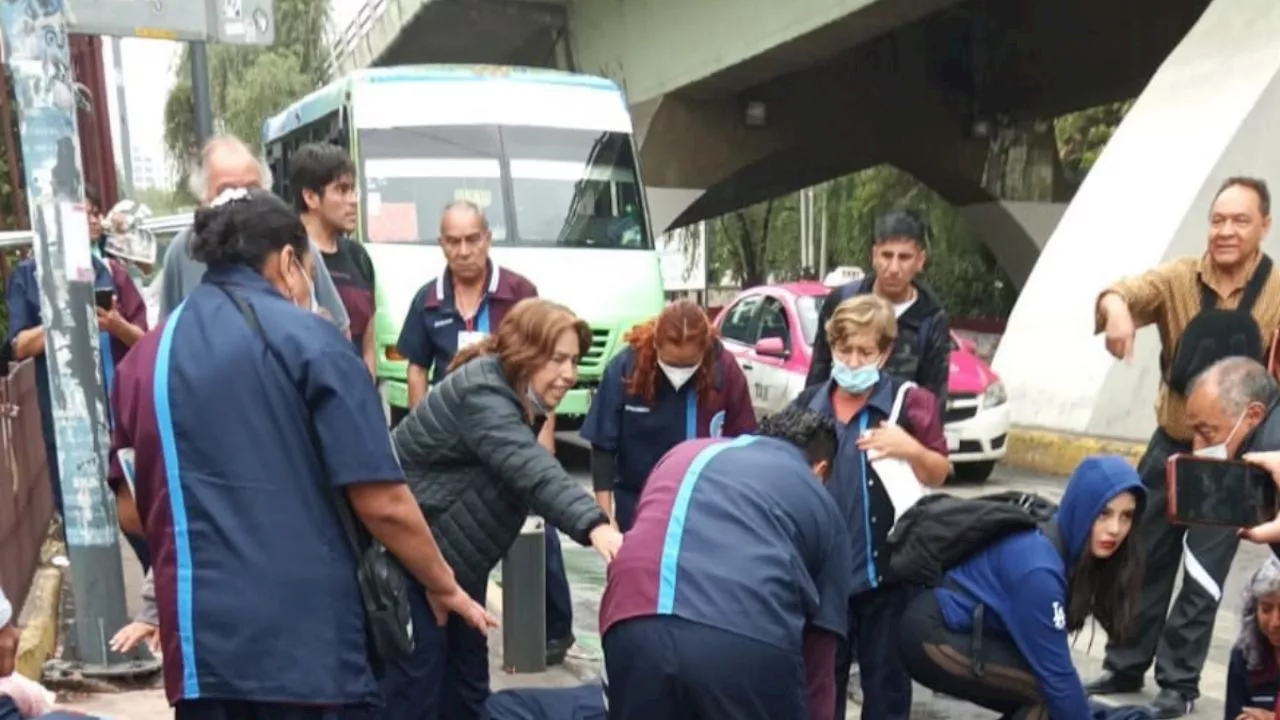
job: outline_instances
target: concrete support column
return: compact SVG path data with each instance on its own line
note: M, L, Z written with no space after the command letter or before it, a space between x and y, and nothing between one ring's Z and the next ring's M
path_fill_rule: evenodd
M1000 201L973 204L956 207L961 216L983 239L1016 287L1023 288L1043 249L1066 211L1067 203L1048 203Z

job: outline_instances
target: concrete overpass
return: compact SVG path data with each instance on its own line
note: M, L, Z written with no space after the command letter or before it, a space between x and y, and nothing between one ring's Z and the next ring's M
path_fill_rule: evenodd
M638 131L654 225L662 228L683 225L886 161L914 174L967 213L1016 284L1024 282L1069 196L995 198L983 187L989 140L969 133L976 121L1048 117L1136 94L1201 12L1208 0L1076 0L1054 3L1019 0L793 0L784 4L735 0L558 1L498 0L373 0L336 51L337 72L370 65L434 62L482 62L557 67L610 76L626 89ZM763 103L768 117L763 127L748 127L743 116L750 101ZM1086 38L1092 51L1078 52Z
M655 226L680 226L872 165L890 163L911 172L966 212L1023 293L995 362L1010 388L1016 421L1024 425L1121 438L1142 438L1154 424L1150 408L1159 372L1155 337L1143 335L1135 363L1115 366L1092 335L1092 301L1109 281L1169 257L1201 250L1208 199L1224 175L1243 173L1280 177L1280 153L1272 129L1280 115L1275 78L1280 69L1280 4L1272 0L965 0L793 0L785 3L739 0L567 0L375 0L359 32L337 49L338 71L373 64L484 62L558 67L611 76L626 88L636 123ZM973 132L976 122L1000 124L1044 118L1140 94L1140 99L1069 207L1059 189L1038 197L995 197L987 188L989 139ZM751 101L765 103L765 125L748 127L743 108ZM1054 163L1029 163L1021 169L1029 173L1053 173Z

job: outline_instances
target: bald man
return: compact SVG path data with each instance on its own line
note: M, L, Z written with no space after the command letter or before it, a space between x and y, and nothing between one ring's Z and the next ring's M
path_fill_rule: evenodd
M202 153L201 164L192 178L192 192L205 207L223 191L230 188L256 188L270 189L270 172L243 142L233 137L225 136L210 140ZM202 280L207 266L191 258L187 248L193 230L187 228L176 236L165 253L162 273L159 314L162 318L179 305ZM317 305L331 317L345 335L349 335L349 316L317 248L313 243L310 250L315 256L314 292Z

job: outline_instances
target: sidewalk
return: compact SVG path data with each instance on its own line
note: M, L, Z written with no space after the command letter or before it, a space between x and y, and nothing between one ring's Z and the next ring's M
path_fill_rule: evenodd
M59 698L62 708L96 715L107 720L170 720L173 716L161 685L161 679L156 677L153 688L108 694L77 694ZM489 634L491 686L494 691L522 687L566 687L579 685L595 677L598 657L584 656L579 648L575 648L563 665L550 667L546 672L527 674L508 674L502 667L502 632L500 627ZM131 614L136 611L142 579L139 566L131 551L124 544L123 555L126 589ZM495 585L489 592L491 611L501 619L502 614L501 591Z

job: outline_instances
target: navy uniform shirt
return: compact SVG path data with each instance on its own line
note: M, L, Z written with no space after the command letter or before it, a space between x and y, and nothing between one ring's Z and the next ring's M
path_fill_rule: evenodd
M889 417L902 381L882 373L881 379L871 392L864 408L847 423L836 417L832 402L833 382L810 386L794 401L792 405L822 413L834 419L837 427L838 449L830 480L827 487L848 524L854 564L853 595L877 588L882 583L884 570L878 563L887 536L895 521L895 510L887 492L868 461L866 453L857 447L857 441L864 431L880 426ZM926 448L947 455L947 449L936 397L927 389L917 386L907 390L897 423Z
M397 345L397 351L411 363L425 369L432 384L442 381L460 345L496 331L509 310L522 300L539 296L535 285L523 276L490 262L488 266L487 291L474 318L464 319L456 307L451 273L446 269L443 275L426 283L416 294L410 304Z
M609 564L599 619L602 636L615 624L636 617L671 615L759 640L800 654L804 627L811 625L844 637L852 571L850 549L842 516L798 447L780 439L744 435L734 440L694 440L677 445L655 468L642 495L636 521L614 562Z
M363 612L353 556L334 509L335 490L363 482L403 481L377 395L354 348L331 322L295 306L252 269L215 267L157 331L145 336L120 367L113 401L117 411L109 479L115 485L123 478L118 455L123 447L135 450L136 499L154 561L155 596L159 612L166 692L171 703L201 698L325 705L375 704L381 698L367 661ZM240 295L257 312L263 332L280 358L272 354L219 284ZM317 452L308 428L314 429L321 447Z
M580 432L583 438L604 451L615 453L617 462L615 489L638 493L659 459L680 442L696 438L734 437L756 431L756 420L746 379L730 352L721 347L715 374L713 400L709 403L700 403L696 392L697 378L692 378L679 390L675 389L659 369L653 402L626 394L625 379L634 372L635 351L628 347L616 355L607 366Z
M43 325L37 267L33 259L26 259L17 266L10 278L6 293L9 316L8 342L12 343L20 332ZM116 309L125 320L145 331L148 326L145 302L122 264L93 257L92 262L95 273L94 290L111 290L116 293ZM38 401L41 411L42 428L51 476L58 489L60 473L55 451L56 443L46 353L35 356ZM100 353L100 367L105 391L109 394L115 381L116 368L130 350L128 346L105 331L99 331ZM93 309L88 309L87 319L96 327L96 315ZM113 420L108 412L108 421Z

